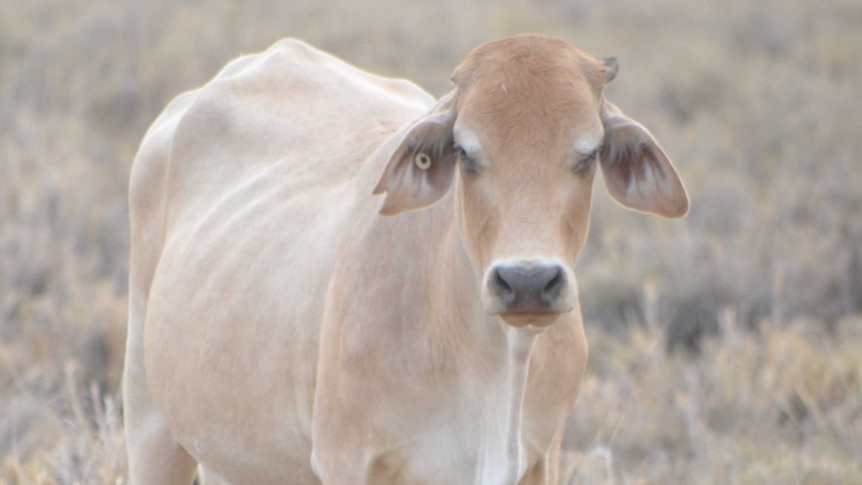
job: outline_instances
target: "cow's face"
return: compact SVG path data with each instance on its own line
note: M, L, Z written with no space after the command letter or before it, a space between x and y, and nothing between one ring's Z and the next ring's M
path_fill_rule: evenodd
M393 214L425 207L439 200L455 181L456 214L463 244L481 279L482 304L488 313L499 315L510 325L546 325L575 307L577 295L573 267L585 241L589 224L592 184L597 165L601 164L610 194L625 207L677 218L687 213L688 197L672 165L648 131L605 100L601 91L617 72L616 60L595 60L563 42L536 36L523 36L480 46L454 71L455 90L410 129L394 153L376 191L388 193L381 213Z

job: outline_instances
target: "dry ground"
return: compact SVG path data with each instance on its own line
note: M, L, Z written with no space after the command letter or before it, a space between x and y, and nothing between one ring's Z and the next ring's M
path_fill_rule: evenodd
M588 374L566 441L565 483L674 484L862 484L862 103L858 92L862 81L862 4L856 0L597 1L538 0L403 2L393 0L273 1L184 0L178 1L39 0L6 2L0 10L0 484L124 484L125 461L118 394L126 302L127 234L126 182L132 157L147 126L173 95L207 81L221 65L238 54L261 50L282 36L299 36L370 70L415 80L439 96L447 90L450 69L473 45L513 33L529 31L560 35L596 55L617 55L623 67L609 93L616 103L650 127L674 159L690 190L694 209L685 221L670 222L622 211L599 188L589 246L578 266L592 350Z

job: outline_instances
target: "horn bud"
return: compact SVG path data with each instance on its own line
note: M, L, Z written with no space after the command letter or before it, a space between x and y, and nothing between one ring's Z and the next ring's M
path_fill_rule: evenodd
M601 70L605 78L606 82L610 82L614 80L619 70L619 63L615 56L609 56L611 57L606 57L599 60L601 64Z

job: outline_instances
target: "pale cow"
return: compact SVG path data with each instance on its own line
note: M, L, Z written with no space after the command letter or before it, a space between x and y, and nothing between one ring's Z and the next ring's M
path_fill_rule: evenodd
M598 60L561 41L539 36L519 36L479 46L454 70L452 92L438 101L409 82L373 76L296 40L281 41L263 53L234 60L204 87L175 98L146 134L131 173L130 202L132 235L129 327L123 391L131 485L187 485L200 463L208 482L238 484L556 484L563 426L573 407L588 356L573 268L588 233L593 177L600 164L611 196L628 208L674 218L688 211L687 194L671 162L647 130L603 98L603 88L618 72L614 58Z

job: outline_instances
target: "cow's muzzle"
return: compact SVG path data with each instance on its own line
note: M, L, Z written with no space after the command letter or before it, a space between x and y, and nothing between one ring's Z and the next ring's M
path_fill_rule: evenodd
M518 260L495 263L490 269L486 277L486 307L490 313L503 316L523 314L527 315L558 314L573 310L572 286L564 266L555 262L544 260Z

